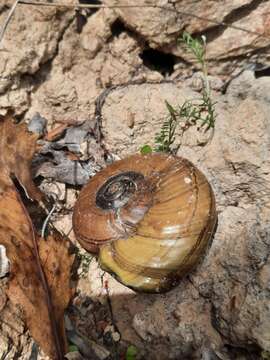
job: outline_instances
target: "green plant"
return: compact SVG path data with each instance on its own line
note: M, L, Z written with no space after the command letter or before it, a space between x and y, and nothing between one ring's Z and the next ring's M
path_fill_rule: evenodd
M143 145L140 149L141 154L144 155L151 153L152 153L152 149L150 145Z
M136 358L137 353L138 353L137 349L134 345L130 345L127 350L126 353L125 359L128 360L135 360Z
M201 39L194 39L189 33L184 31L179 41L185 44L187 48L188 51L192 52L197 61L201 64L202 68L206 65L205 56L206 50L205 52L206 46L206 40L205 36L202 36Z
M177 125L177 114L174 108L166 101L165 102L166 106L169 114L163 124L159 133L155 135L155 146L154 151L163 152L170 152L171 148L175 140L175 133Z
M266 351L262 351L261 356L262 360L270 360L270 352Z
M70 344L68 347L68 352L75 352L79 350L77 346L73 344Z
M206 39L203 35L200 39L194 39L189 33L184 32L180 40L180 42L184 44L187 50L194 56L196 61L198 62L202 69L203 76L202 81L202 93L200 97L188 100L185 101L181 106L175 107L167 101L164 101L168 111L168 114L159 132L155 136L155 142L154 151L163 152L172 152L172 146L175 141L175 135L178 125L180 128L181 136L190 127L194 125L198 126L200 129L204 128L205 132L209 130L214 130L216 116L215 109L215 102L212 101L211 95L211 91L208 79L208 74L206 58ZM146 153L146 148L148 153L152 151L151 147L149 145L145 145L141 150L141 153Z
M201 65L203 75L202 84L202 96L197 99L188 100L180 107L180 111L178 111L179 117L183 119L189 125L198 124L202 127L206 125L206 131L214 128L216 115L215 112L215 104L211 98L211 90L208 78L208 74L206 56L206 40L205 36L202 36L201 39L194 39L188 32L184 32L180 40L186 47L187 51L191 52L195 58L197 62Z

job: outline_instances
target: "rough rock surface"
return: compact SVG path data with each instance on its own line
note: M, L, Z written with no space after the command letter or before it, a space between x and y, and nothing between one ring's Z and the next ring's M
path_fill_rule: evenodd
M213 242L201 264L172 291L162 295L149 295L137 294L121 285L107 274L103 274L94 261L90 264L88 278L79 280L78 290L82 297L90 297L95 309L107 303L108 294L102 284L107 281L114 322L121 335L121 345L125 350L129 344L137 345L140 359L185 359L198 358L245 359L258 358L262 349L270 351L270 222L270 125L269 121L270 87L269 77L255 78L253 71L245 71L228 83L225 95L224 77L212 77L213 97L216 103L217 119L213 138L203 147L197 145L204 135L194 127L175 139L181 144L178 154L186 157L204 171L213 186L217 201L219 221ZM0 45L1 56L0 71L0 112L4 114L8 107L13 107L17 115L29 120L38 112L53 127L55 123L68 123L92 119L95 114L101 121L104 145L114 155L123 157L138 150L144 143L153 144L154 135L167 115L164 100L176 105L197 95L196 75L186 80L186 61L192 60L181 47L176 45L176 40L183 29L199 34L206 34L208 41L209 70L211 74L228 74L241 71L243 64L250 65L256 62L269 64L269 38L250 34L157 8L107 9L91 12L27 6L20 4L17 8ZM245 0L218 2L175 1L164 0L157 3L175 10L189 12L264 33L269 37L269 1L255 1ZM0 357L28 360L34 344L27 334L19 317L14 326L14 313L2 292L0 298ZM161 72L157 53L145 60L148 48L170 53ZM69 212L55 222L59 228L69 234L72 220ZM6 18L11 0L0 6L0 24ZM73 189L68 188L68 211L76 200ZM82 314L82 326L85 333L94 324ZM167 64L168 58L173 61L172 67Z
M152 84L145 83L140 85L129 85L126 87L120 87L112 90L107 96L101 113L102 121L102 132L104 136L106 144L111 152L115 153L121 157L133 153L138 152L142 145L147 144L154 145L154 136L159 130L165 119L168 114L165 104L166 99L170 104L175 105L182 104L184 100L193 98L197 95L188 88L183 88L181 84L176 85L172 83Z
M0 46L1 55L0 74L0 101L1 111L11 106L15 108L18 114L26 111L30 104L30 94L33 89L28 78L40 72L57 53L60 39L74 16L73 12L61 9L51 8L43 11L37 7L30 6L20 9L22 5L18 5L18 8L8 26ZM3 23L8 14L9 8L4 7L0 13L0 22ZM39 82L36 81L36 87Z
M252 61L255 62L258 58L257 53L261 52L260 49L269 48L270 42L269 24L270 20L269 13L270 6L269 2L246 0L233 1L229 0L223 1L221 7L219 2L210 0L202 2L192 1L175 1L164 0L155 2L156 8L150 8L148 7L136 9L122 8L116 10L124 24L149 43L149 47L158 49L168 52L185 59L191 61L191 57L186 55L183 46L177 42L179 35L184 29L190 33L203 34L206 36L208 43L208 53L207 57L209 61L217 62L230 57L231 62L224 67L220 66L212 70L220 73L225 72L237 65L233 62L233 58L237 58L238 63L245 56L250 57L253 53ZM218 25L221 21L233 26L235 28ZM134 4L133 1L121 1L116 4ZM264 38L251 32L256 32L265 35ZM249 31L245 33L237 28L243 28ZM192 14L196 16L187 16L187 14ZM213 22L204 20L209 18ZM259 56L260 62L263 56ZM269 61L269 56L265 56Z
M268 77L263 77L256 80L252 72L247 71L231 83L226 94L217 96L216 112L218 113L213 139L204 147L196 147L196 129L189 129L193 133L184 135L178 155L187 157L206 173L215 191L219 216L217 231L206 257L199 267L174 290L165 295L152 297L145 309L133 316L133 327L145 342L151 344L151 358L164 359L165 353L160 352L166 348L170 358L188 357L196 350L204 348L219 352L226 342L232 345L245 348L252 345L257 345L270 351L269 270L270 228L269 218L270 212L270 178L269 157L270 153L269 120L269 93L270 81ZM154 132L160 127L160 122L166 115L165 99L175 105L192 96L191 90L172 84L143 84L138 92L137 85L132 85L112 91L105 101L102 113L105 141L110 150L120 156L137 151L144 142L152 144ZM133 125L130 129L127 114L133 114Z

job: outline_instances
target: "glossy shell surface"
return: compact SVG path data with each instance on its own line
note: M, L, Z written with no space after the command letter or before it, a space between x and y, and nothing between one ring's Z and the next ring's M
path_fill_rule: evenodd
M138 291L155 292L162 292L171 289L200 259L214 231L216 220L215 200L212 189L205 176L190 161L175 156L157 153L145 155L133 155L123 160L117 161L94 176L82 190L76 203L73 216L73 226L76 237L82 246L88 251L98 253L100 263L103 269L109 271L122 283Z

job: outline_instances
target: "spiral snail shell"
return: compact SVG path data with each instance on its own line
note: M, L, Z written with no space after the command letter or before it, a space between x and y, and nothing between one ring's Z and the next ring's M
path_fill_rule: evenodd
M114 275L119 281L135 290L150 292L162 292L170 289L177 284L178 280L190 270L200 258L213 232L217 219L213 192L205 176L188 160L170 155L157 153L144 155L134 155L110 165L94 176L82 190L76 203L73 216L73 226L76 237L82 246L90 252L98 253L101 267Z

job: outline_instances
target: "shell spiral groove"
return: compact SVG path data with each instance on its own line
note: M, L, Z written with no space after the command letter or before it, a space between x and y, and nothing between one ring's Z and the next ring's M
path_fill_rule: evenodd
M111 273L121 282L137 291L154 292L161 292L169 290L198 262L213 233L217 219L213 192L210 185L204 175L188 160L171 155L161 154L149 154L147 155L134 155L110 165L94 176L82 190L76 203L73 215L73 226L76 237L82 246L90 252L98 253L100 263L103 269Z

